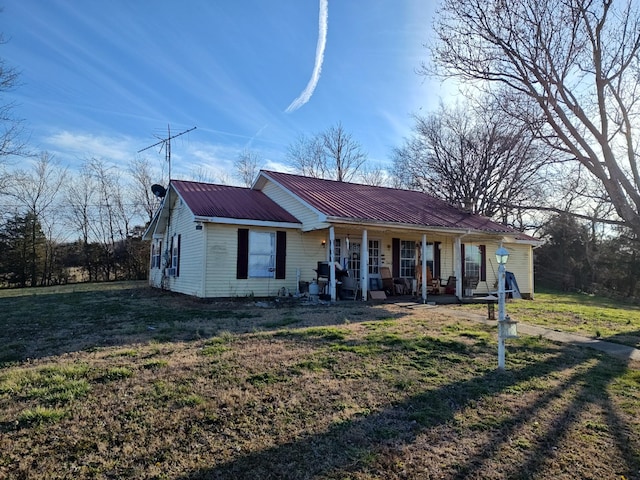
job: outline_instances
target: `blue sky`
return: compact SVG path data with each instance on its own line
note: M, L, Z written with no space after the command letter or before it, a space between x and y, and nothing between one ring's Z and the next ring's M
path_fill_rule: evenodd
M17 104L15 114L25 120L33 149L50 151L60 163L73 167L86 158L99 157L123 165L137 156L137 151L166 137L168 124L173 135L196 126L197 130L172 140L172 176L185 178L195 171L206 172L212 180L228 179L234 161L243 149L253 150L264 160L266 168L285 169L287 147L301 134L314 134L340 122L360 143L373 164L389 165L393 147L399 146L414 124L410 114L435 108L440 99L440 84L415 74L421 63L428 59L424 44L428 41L436 3L428 0L327 0L325 51L318 50L321 2L317 0L109 0L13 0L2 5L1 30L8 42L0 47L0 56L21 71L20 87L9 95ZM164 155L156 147L142 153L160 161ZM308 86L305 98L292 105Z

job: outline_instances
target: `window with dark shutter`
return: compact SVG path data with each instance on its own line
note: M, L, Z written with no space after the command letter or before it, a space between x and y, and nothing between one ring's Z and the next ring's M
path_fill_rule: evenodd
M400 238L392 238L392 277L396 278L400 277Z
M486 245L461 244L462 272L463 278L475 279L479 281L486 281Z
M434 269L433 274L434 278L440 278L441 274L441 242L434 242Z
M180 262L181 242L181 235L179 234L177 238L177 247L176 266L175 264L176 272L176 277L179 277L180 271Z
M249 245L249 229L238 229L237 242L237 272L236 279L248 279L248 267Z
M276 231L276 260L275 269L276 267L275 276L276 279L286 279L286 231Z

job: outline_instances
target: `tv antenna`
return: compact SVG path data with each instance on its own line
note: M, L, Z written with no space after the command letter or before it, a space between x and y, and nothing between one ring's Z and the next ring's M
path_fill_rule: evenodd
M170 126L169 124L167 127L167 138L161 138L159 141L140 150L136 153L140 153L144 151L157 146L160 145L160 153L164 147L165 153L165 159L168 164L168 170L169 182L171 179L171 140L194 130L198 127L195 126L189 129L175 135L171 135Z

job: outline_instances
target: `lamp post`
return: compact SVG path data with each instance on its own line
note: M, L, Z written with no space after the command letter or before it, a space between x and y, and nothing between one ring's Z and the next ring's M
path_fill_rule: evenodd
M506 268L505 266L508 260L509 253L501 244L496 253L496 260L498 264L498 368L502 371L505 367L505 330L504 326L506 321L505 316L505 272Z

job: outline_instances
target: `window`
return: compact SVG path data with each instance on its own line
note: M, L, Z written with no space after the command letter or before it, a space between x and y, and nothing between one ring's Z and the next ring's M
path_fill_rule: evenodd
M369 274L375 274L379 273L380 259L380 244L379 240L369 240L368 244L369 256Z
M415 277L415 270L419 268L420 272L422 268L421 249L420 244L413 241L400 241L400 277L411 278ZM426 267L434 274L434 243L427 243L426 246L425 253Z
M180 247L181 235L175 235L171 238L170 255L171 264L168 274L170 276L179 276L180 251Z
M361 244L358 242L351 241L348 256L347 266L350 276L359 280L360 276L360 248Z
M248 229L237 229L237 254L236 279L246 279L250 277L259 278L266 278L285 279L287 271L286 262L286 231L268 232L255 232Z
M156 246L155 242L152 246L151 267L152 268L161 268L162 248L162 241L158 241Z
M416 243L413 241L400 241L400 267L399 276L403 278L415 278L416 251Z
M465 245L464 254L464 276L469 279L486 280L482 277L481 273L483 269L483 251L482 246L472 245Z
M339 262L342 266L341 259L341 243L340 239L334 239L334 241L335 261Z
M434 247L433 243L427 243L426 248L426 264L427 268L431 271L433 276L435 271L434 268ZM421 265L420 268L422 268Z
M173 268L177 268L178 264L179 254L179 239L178 241L175 237L172 241L172 256L171 267Z
M271 232L261 232L249 231L249 254L248 273L249 277L262 278L274 278L275 266L276 242L275 233Z

